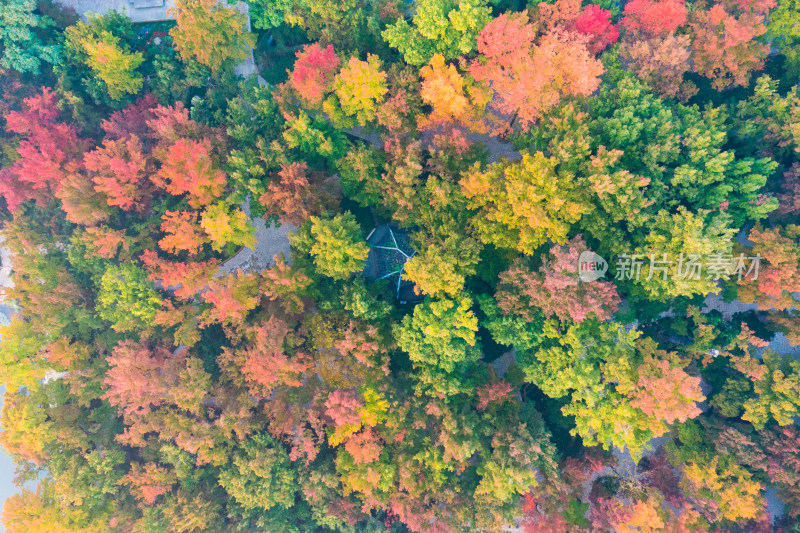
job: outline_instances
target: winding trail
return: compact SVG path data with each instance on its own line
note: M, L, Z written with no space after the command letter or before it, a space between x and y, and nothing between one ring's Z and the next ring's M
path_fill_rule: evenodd
M12 268L12 255L11 251L8 247L3 245L5 238L4 236L0 234L0 305L5 306L5 293L4 289L14 287L14 283L11 278Z

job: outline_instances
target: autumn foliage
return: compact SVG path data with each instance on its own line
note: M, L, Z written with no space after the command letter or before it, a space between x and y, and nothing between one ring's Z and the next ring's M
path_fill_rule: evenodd
M504 313L518 315L528 320L533 320L531 313L540 312L547 317L555 316L561 320L569 320L580 322L591 316L601 320L607 320L612 316L620 302L620 298L612 284L604 281L584 282L579 278L577 268L579 256L582 252L587 251L586 245L580 237L576 237L564 246L555 246L550 249L549 256L537 272L531 272L521 264L515 264L508 270L500 274L496 297L499 307Z
M315 107L320 105L333 80L341 60L336 56L332 44L323 49L318 43L312 43L297 52L297 58L290 76L290 82L293 88L309 106Z
M155 182L173 195L187 194L191 206L195 208L208 204L220 195L226 182L225 175L215 164L211 146L208 142L179 139L169 147L163 157L164 161Z
M524 13L515 15L501 15L490 22L478 36L478 51L486 60L471 63L470 73L476 80L489 84L497 95L497 101L493 104L500 113L517 117L523 128L528 128L543 114L558 104L565 95L590 95L600 84L599 76L604 72L601 63L592 57L588 48L590 38L561 27L555 27L542 36L537 35L535 26L527 22Z
M232 66L247 58L254 43L252 34L245 30L246 17L235 7L228 6L226 2L219 3L214 0L178 0L173 10L178 25L170 30L170 35L174 38L176 47L185 59L193 58L215 71L225 66Z
M109 205L119 207L124 210L146 211L152 195L152 185L148 179L153 172L153 162L144 151L142 143L138 137L132 135L124 139L106 141L103 146L85 154L83 164L91 174L96 190L107 197Z
M677 29L685 24L687 16L687 8L683 0L633 0L625 4L621 25L629 32L643 34L649 37L663 37L674 33Z
M1 519L8 532L408 531L415 533L497 532L520 526L530 533L796 531L800 525L800 360L800 88L800 4L794 0L675 0L490 2L486 0L416 0L413 8L391 0L175 0L170 31L131 21L124 12L76 13L50 1L17 0L0 4L0 383L6 386L0 422L0 442L14 462L21 491L5 502Z
M266 208L265 217L278 216L281 223L299 225L312 216L319 215L328 207L333 205L335 201L335 195L331 183L326 184L323 177L317 174L309 176L308 167L303 163L293 163L289 165L284 165L278 173L275 180L268 185L267 190L261 197L260 201Z
M731 85L746 85L752 72L762 68L769 49L768 45L755 40L765 33L764 17L775 4L770 0L754 0L743 2L725 2L712 4L705 9L698 9L692 12L688 21L694 35L692 46L694 51L693 57L694 71L712 80L715 88L721 89Z
M75 128L65 123L58 122L59 112L56 106L56 95L45 87L40 94L25 99L23 111L10 111L5 118L7 130L21 136L17 150L18 157L14 165L3 170L0 190L10 210L15 212L21 204L28 200L35 200L42 205L48 202L59 189L71 166L75 165L86 145L79 137Z

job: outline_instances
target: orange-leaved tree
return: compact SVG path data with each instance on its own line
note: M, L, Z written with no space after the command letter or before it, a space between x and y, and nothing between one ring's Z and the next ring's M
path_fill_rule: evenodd
M590 37L557 25L540 37L536 27L527 21L527 14L525 12L509 15L503 14L491 21L478 36L478 52L484 57L470 64L470 72L475 79L489 84L498 97L492 105L501 113L517 117L523 129L527 129L545 113L554 107L566 96L588 95L595 91L600 83L600 76L604 70L601 62L594 57L588 48Z

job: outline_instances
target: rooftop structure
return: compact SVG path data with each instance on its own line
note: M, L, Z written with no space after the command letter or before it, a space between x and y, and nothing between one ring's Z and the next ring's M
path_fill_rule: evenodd
M390 280L396 297L400 303L416 303L422 299L414 290L415 286L413 282L403 278L404 268L407 261L413 257L416 253L411 247L409 238L407 233L389 225L385 224L374 228L367 238L370 248L364 272L365 278L373 280Z
M125 14L134 22L147 22L161 20L171 20L175 18L169 14L169 10L175 7L175 0L55 0L57 4L74 9L84 20L87 13L103 14L109 11L115 11Z

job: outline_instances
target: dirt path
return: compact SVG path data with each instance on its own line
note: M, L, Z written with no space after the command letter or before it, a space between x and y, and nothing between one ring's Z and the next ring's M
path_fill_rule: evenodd
M471 133L466 136L471 142L480 142L485 146L489 153L488 163L493 163L503 158L513 161L521 160L521 153L513 148L512 144L484 134ZM357 126L346 131L351 135L368 142L374 147L378 149L383 149L383 142L380 137L374 132L367 132L363 127Z
M218 275L224 275L233 273L240 269L244 272L259 272L275 264L274 256L281 254L289 261L290 244L287 234L296 228L291 224L284 224L277 227L273 224L268 227L262 217L250 218L249 202L245 202L242 207L255 228L256 245L253 249L245 248L221 265Z

